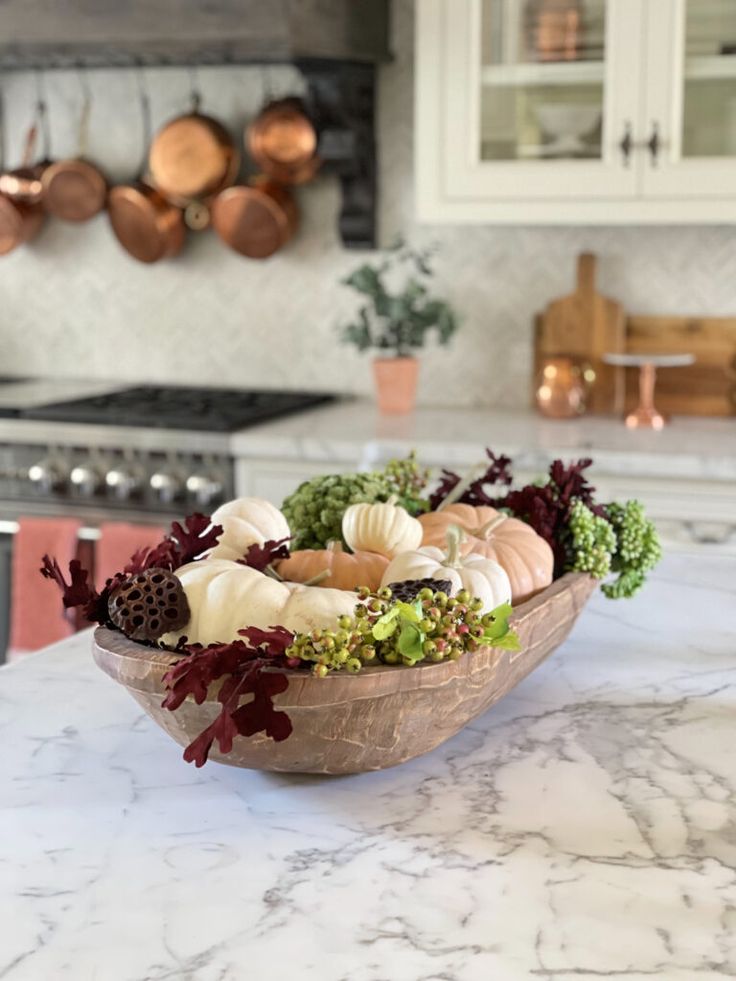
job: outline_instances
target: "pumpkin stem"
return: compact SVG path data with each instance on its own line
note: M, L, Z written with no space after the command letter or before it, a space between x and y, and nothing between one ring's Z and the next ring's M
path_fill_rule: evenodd
M301 584L307 586L317 586L326 579L330 576L330 570L325 569Z
M460 559L460 548L465 538L465 534L462 528L456 525L450 525L447 530L447 550L446 557L443 561L443 566L454 568L460 568L461 564Z
M264 573L279 582L284 582L284 577L280 575L276 568L271 564L265 566Z
M477 478L485 469L484 464L477 464L465 473L466 474L459 482L449 493L445 499L437 506L436 511L439 512L457 501Z
M332 540L327 543L325 550L337 555L342 554L344 550L342 542L336 540Z
M480 528L476 534L478 538L488 540L493 530L494 530L508 518L508 515L500 512Z
M398 496L392 493L385 503L394 506L398 505Z

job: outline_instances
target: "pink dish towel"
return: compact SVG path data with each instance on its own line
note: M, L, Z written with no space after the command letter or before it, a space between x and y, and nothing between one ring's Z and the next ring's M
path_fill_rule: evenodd
M10 661L63 639L75 632L73 614L64 615L59 588L55 583L42 577L40 571L43 555L47 554L57 559L66 577L69 563L77 555L79 520L71 518L21 517L13 543L11 597L11 624L8 657Z
M103 587L106 580L124 569L135 552L142 548L155 546L159 544L166 534L166 530L160 527L119 522L106 522L100 524L100 538L95 547L95 582L99 590Z

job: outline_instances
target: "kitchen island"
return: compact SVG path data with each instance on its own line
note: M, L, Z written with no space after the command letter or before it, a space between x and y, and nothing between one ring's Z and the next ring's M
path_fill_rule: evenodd
M617 978L686 981L732 978L736 970L736 562L726 557L668 556L635 601L614 603L596 595L563 647L498 705L432 754L392 770L339 779L257 773L209 764L200 772L182 762L180 749L91 661L89 634L80 635L0 671L0 721L4 749L0 764L0 977L5 981L288 981L497 981Z

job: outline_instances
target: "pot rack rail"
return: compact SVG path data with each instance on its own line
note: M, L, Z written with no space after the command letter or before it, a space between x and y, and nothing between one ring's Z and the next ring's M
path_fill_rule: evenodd
M325 172L336 174L341 186L342 202L338 222L341 239L348 248L372 248L376 241L376 157L375 112L377 64L390 60L389 39L390 0L275 0L267 5L260 0L211 0L205 5L198 0L135 0L121 5L115 0L102 0L92 9L87 0L69 0L61 6L54 0L2 0L0 7L0 72L35 69L40 70L243 65L248 64L287 64L295 66L305 78L307 104L319 131L319 152Z

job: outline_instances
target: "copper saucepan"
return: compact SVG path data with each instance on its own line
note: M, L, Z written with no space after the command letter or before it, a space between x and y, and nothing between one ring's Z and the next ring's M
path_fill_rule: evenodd
M221 192L214 200L212 207L212 224L217 234L230 248L244 256L257 259L267 258L284 246L294 234L298 225L298 211L296 203L289 189L266 177L255 179L251 184L231 187Z
M317 129L309 116L302 100L296 97L289 97L269 102L246 130L245 139L246 148L262 172L268 176L284 184L300 184L312 180L322 163L317 155L318 143Z
M87 221L104 209L107 197L108 184L106 178L97 166L85 159L89 118L91 107L91 96L85 94L80 120L79 135L79 154L77 158L62 160L52 164L45 169L42 178L44 204L48 212L61 219L76 223Z
M195 93L192 98L193 110L170 121L157 132L151 146L148 162L152 183L167 199L183 208L206 201L234 183L239 169L240 157L231 136L222 124L213 118L199 112L199 96ZM203 227L201 209L193 227Z
M31 240L38 234L45 220L44 210L40 202L41 196L40 180L43 164L32 166L37 136L37 126L34 122L27 133L21 167L16 170L0 174L0 255L6 255L22 244Z
M114 186L109 192L107 204L110 222L118 241L129 254L140 261L149 264L179 254L185 239L185 228L181 210L170 203L141 177L132 183ZM143 125L144 167L150 136L150 105L146 94L142 89L140 95Z
M185 229L181 211L169 202L153 188L141 180L131 184L114 186L108 193L108 208L110 221L116 237L129 254L140 261L149 264L178 254L184 243Z

